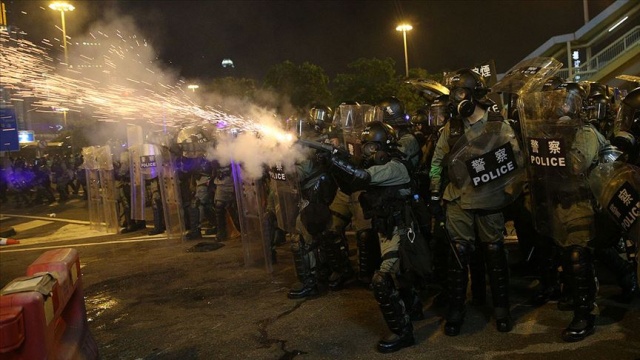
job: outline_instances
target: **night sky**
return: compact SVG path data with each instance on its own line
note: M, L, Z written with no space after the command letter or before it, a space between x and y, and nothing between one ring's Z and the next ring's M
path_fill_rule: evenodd
M359 58L393 58L399 75L404 72L404 55L402 33L395 30L396 25L405 20L415 27L407 35L410 68L419 67L433 73L469 67L494 59L499 73L507 70L553 36L574 32L584 25L583 1L579 0L445 1L267 1L184 1L70 1L77 9L67 15L67 33L71 38L82 35L94 21L106 18L131 16L137 25L139 34L150 40L162 61L186 78L206 79L228 75L261 79L273 65L289 60L297 64L307 61L321 66L330 77L347 70L347 65ZM44 38L53 38L60 23L60 14L47 8L49 1L15 1L6 1L8 22L17 25L28 33L27 38L34 41ZM589 0L589 17L593 18L614 0ZM234 72L221 68L221 61L229 57L235 64Z

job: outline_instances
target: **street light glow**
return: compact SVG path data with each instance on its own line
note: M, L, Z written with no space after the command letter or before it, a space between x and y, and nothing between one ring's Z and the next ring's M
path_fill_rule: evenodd
M49 5L49 6L52 10L64 12L72 11L76 8L74 6L68 3L64 2L54 2Z
M401 24L396 27L397 32L398 31L402 31L404 32L412 30L413 27L409 24Z
M199 85L191 84L192 85L188 85L187 87L194 92L195 92L195 90L199 88Z
M68 67L68 56L67 43L66 32L65 17L64 13L67 12L72 11L76 8L74 6L68 3L64 2L53 2L48 6L55 11L59 11L61 15L61 20L63 40L64 57L65 63Z
M404 23L399 25L396 28L397 31L401 31L403 34L404 51L405 61L405 75L408 79L408 58L407 47L406 32L412 30L413 27L410 24Z

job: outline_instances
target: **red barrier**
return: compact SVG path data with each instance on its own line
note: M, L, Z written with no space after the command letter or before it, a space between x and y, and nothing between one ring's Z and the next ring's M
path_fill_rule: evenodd
M5 359L98 359L98 348L89 330L86 315L79 258L76 249L59 249L45 252L27 268L27 276L15 279L0 291L0 358Z

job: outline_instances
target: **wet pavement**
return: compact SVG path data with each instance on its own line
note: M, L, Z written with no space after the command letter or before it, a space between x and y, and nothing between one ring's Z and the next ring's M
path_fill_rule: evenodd
M469 307L461 335L447 338L442 332L444 309L432 306L432 293L423 292L426 320L414 322L416 345L393 354L378 354L374 347L386 328L372 293L354 282L342 291L324 293L316 298L290 301L285 295L295 278L288 242L279 246L273 272L269 274L262 268L244 267L242 243L238 238L219 243L213 235L200 240L182 242L149 235L142 231L123 235L101 233L90 229L84 202L80 200L68 204L21 209L1 208L0 228L17 227L21 229L14 238L21 240L20 244L0 247L0 286L25 273L26 267L45 251L59 247L77 248L80 257L89 326L98 346L102 359L532 359L640 359L640 299L626 305L613 300L620 290L606 271L599 271L600 287L598 302L600 313L595 334L578 343L565 343L560 338L560 332L570 321L572 313L559 311L554 302L537 308L527 304L533 279L513 270L511 288L512 312L516 325L511 333L497 333L489 306ZM518 258L516 243L509 242L510 261ZM47 216L55 212L56 218Z

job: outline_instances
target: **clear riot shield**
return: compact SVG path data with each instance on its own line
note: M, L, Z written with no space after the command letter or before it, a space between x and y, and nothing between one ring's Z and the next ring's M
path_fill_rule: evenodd
M245 267L264 266L268 273L272 272L271 252L269 241L266 235L264 226L265 222L266 191L263 179L252 179L243 177L242 166L238 163L232 162L231 167L238 208L239 222L244 254Z
M275 196L275 214L277 219L278 227L283 230L289 233L296 233L296 220L299 213L300 195L298 176L294 174L285 171L281 164L273 167L268 171L271 179L270 184L270 188Z
M109 145L96 148L95 153L95 157L99 171L99 179L104 217L104 225L107 232L117 234L119 230L119 221L117 207L117 200L115 180L115 176L111 151Z
M591 164L591 159L585 159L581 149L584 145L577 141L576 133L582 126L581 120L576 116L583 100L579 97L571 97L565 90L525 93L521 98L519 107L530 186L535 227L540 233L549 236L562 243L568 239L571 234L568 230L580 228L583 239L592 239L594 234L593 221L593 209L590 203L591 193L588 186L586 174Z
M178 150L177 143L173 143L173 137L168 133L164 131L157 131L147 134L147 142L157 147L160 157L156 158L157 164L157 172L159 183L159 189L162 200L163 215L165 222L166 233L169 239L176 239L183 240L183 236L185 230L180 189L177 166L178 156L175 152ZM155 174L149 174L150 177Z
M89 147L84 147L82 151L83 159L83 167L86 173L87 183L89 215L90 227L94 230L102 230L102 226L104 219L100 182L100 176L98 163L96 154L97 150L97 146L91 146Z
M640 168L631 164L620 162L612 162L610 163L601 163L590 172L589 179L589 185L596 199L603 209L623 231L632 240L637 244L640 239L640 221L637 221L640 214Z
M525 181L525 173L524 162L520 146L512 129L501 121L491 121L486 124L481 134L472 135L468 132L459 139L451 152L451 158L448 169L450 179L455 186L461 189L461 207L466 208L475 208L487 210L496 210L502 208L510 203L520 195Z
M142 172L141 155L142 157L144 152L143 145L143 136L141 126L131 125L127 127L127 138L129 146L129 150L131 189L131 218L134 220L145 220L145 212L146 202L144 178Z
M520 62L510 69L503 77L503 78L491 87L491 93L508 93L521 95L528 92L540 91L545 79L553 75L562 67L562 63L553 58L537 57L538 58L527 59Z
M184 220L182 210L182 200L180 194L180 186L178 176L177 164L177 159L176 155L172 154L167 147L161 147L161 167L159 176L160 188L162 198L166 232L169 239L176 239L183 240L184 230L185 232Z
M335 115L334 124L342 130L344 147L348 150L349 154L356 159L356 161L362 157L361 153L360 138L361 134L365 127L365 117L373 114L374 107L372 105L364 104L342 104L339 105Z

